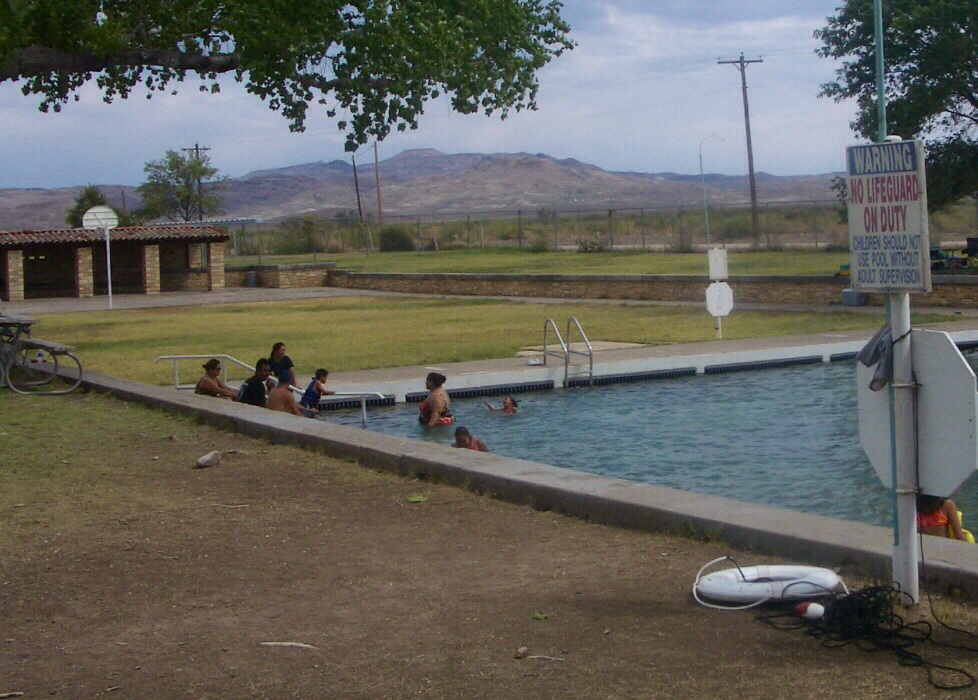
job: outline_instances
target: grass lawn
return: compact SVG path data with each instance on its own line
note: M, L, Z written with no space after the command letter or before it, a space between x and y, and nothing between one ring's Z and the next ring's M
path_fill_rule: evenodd
M320 262L336 262L338 267L355 271L374 272L413 272L505 273L622 274L687 274L704 275L708 273L707 255L703 253L651 253L638 251L597 253L555 252L531 252L525 249L507 248L503 249L474 249L416 253L347 253L331 255L317 254L315 259ZM766 252L738 252L729 254L729 271L735 275L831 275L838 272L840 265L848 263L849 253L812 251ZM289 264L313 262L313 254L262 255L262 264ZM243 256L226 259L229 266L258 265L258 256Z
M703 308L612 305L582 303L545 305L495 300L375 298L349 298L45 315L37 327L39 336L55 338L75 346L87 370L163 386L171 381L170 363L153 364L157 356L169 354L228 354L250 364L269 353L273 343L283 339L302 376L321 366L337 371L511 357L523 346L541 344L545 318L554 318L562 328L569 316L577 316L591 340L662 344L708 341L715 337L713 320ZM724 339L764 337L877 327L883 322L881 316L851 313L738 312L723 321ZM951 318L934 314L915 316L915 322L937 322ZM186 379L197 378L196 365ZM231 378L241 378L245 372L239 369Z

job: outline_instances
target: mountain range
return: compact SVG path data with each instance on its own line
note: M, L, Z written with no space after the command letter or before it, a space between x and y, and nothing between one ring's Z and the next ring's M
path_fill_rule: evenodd
M520 210L529 215L542 209L580 211L643 207L648 209L703 206L701 176L670 173L613 172L573 159L557 159L544 154L445 154L432 149L416 149L403 152L378 164L376 180L374 162L356 164L362 210L376 217L379 178L382 214L388 218L514 215ZM299 216L329 217L358 211L353 164L339 159L255 171L223 182L224 211L219 218L252 218L272 222ZM64 218L83 186L53 189L0 189L0 230L39 230L65 227ZM805 202L834 199L830 186L835 173L797 176L778 176L757 172L758 199L762 202ZM748 177L708 174L703 177L710 205L749 203ZM137 208L141 202L134 186L99 184L111 206L121 210Z

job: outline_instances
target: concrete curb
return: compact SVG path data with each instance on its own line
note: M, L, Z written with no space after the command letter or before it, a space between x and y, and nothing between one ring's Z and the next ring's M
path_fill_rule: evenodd
M817 565L842 568L844 573L858 573L889 580L891 531L884 528L584 473L534 462L463 450L299 418L285 414L86 372L84 384L89 389L109 393L121 399L192 416L212 426L276 442L320 450L333 457L351 459L368 468L440 481L530 506L596 522L640 530L672 532L691 537L722 541L737 547ZM926 578L932 589L960 588L969 597L978 599L978 550L949 540L925 538Z

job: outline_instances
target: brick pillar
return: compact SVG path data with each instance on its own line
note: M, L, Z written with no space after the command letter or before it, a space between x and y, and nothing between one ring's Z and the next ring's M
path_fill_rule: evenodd
M90 297L94 296L94 277L93 272L92 247L79 247L75 249L75 292L77 297L82 298Z
M225 286L225 242L208 243L208 290L223 289Z
M156 245L144 245L142 248L141 271L142 283L142 292L146 294L160 294L160 261L159 244Z
M24 299L23 256L23 251L18 249L8 249L5 254L2 261L3 265L3 278L5 282L5 290L4 301L19 301Z

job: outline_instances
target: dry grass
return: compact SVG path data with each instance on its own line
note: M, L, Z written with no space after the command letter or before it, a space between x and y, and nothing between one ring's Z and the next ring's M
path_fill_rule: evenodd
M319 366L335 371L512 357L522 347L541 343L544 319L555 318L561 326L570 315L578 318L592 340L661 344L709 341L715 337L713 319L702 308L594 304L582 303L553 305L490 300L339 298L253 304L46 315L38 326L39 334L75 345L87 369L127 379L164 385L171 380L169 364L154 364L155 357L168 354L227 354L249 363L269 354L272 344L282 339L303 375ZM881 321L874 315L847 313L744 312L735 313L724 321L724 338L767 337L876 327ZM917 322L947 320L939 316L917 318Z

